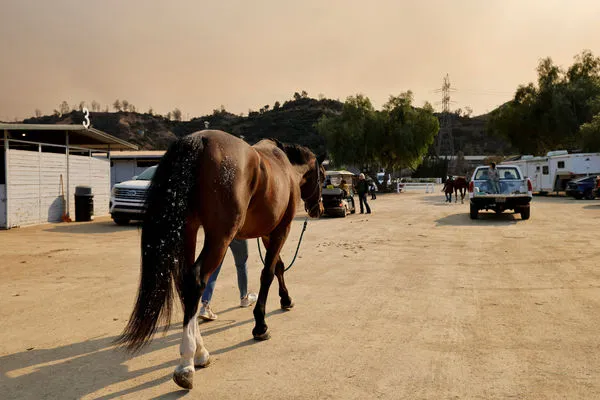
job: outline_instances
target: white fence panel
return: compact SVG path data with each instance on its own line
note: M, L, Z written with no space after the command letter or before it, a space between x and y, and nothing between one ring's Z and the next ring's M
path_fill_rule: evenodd
M402 183L397 183L397 193L403 192L409 190L424 190L426 194L427 193L434 193L434 184L432 183L405 182L404 182Z
M7 172L8 206L7 215L10 226L21 226L34 224L39 222L40 218L40 163L39 152L31 151L9 149L7 153L8 174Z

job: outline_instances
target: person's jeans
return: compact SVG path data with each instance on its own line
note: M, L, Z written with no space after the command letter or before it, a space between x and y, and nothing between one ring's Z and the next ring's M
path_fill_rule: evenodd
M362 213L364 212L363 203L364 203L365 208L366 206L367 213L371 213L371 210L367 201L367 193L359 193L360 211Z
M451 192L449 193L445 193L446 197L446 201L448 202L452 202L452 194Z
M489 180L490 187L492 191L492 193L497 194L501 193L500 192L500 185L499 181L493 180Z
M247 295L248 276L247 271L248 247L247 239L233 239L229 246L232 252L234 258L237 274L238 286L241 299ZM210 303L219 273L222 266L222 261L217 269L212 273L208 281L202 296L202 303Z

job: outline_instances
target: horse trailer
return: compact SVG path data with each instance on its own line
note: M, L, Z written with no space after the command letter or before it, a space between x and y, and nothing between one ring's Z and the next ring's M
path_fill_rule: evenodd
M600 153L576 153L570 154L566 151L562 150L558 151L549 152L544 156L538 157L530 156L523 156L518 160L511 161L500 163L504 164L508 163L519 166L525 175L531 179L534 192L541 193L564 191L568 182L573 179L591 175L600 175Z

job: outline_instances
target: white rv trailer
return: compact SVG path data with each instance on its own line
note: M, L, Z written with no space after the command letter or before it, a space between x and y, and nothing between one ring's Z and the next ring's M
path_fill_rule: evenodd
M540 157L526 156L522 156L520 160L510 161L510 164L517 165L521 168L523 174L531 179L534 192L544 193L565 190L567 182L576 178L591 175L600 175L600 153L580 153L570 154L564 150L548 152L545 156Z

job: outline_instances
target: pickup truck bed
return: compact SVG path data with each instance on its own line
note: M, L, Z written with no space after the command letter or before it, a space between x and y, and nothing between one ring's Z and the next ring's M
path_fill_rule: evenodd
M501 213L506 210L513 210L521 215L522 219L526 220L530 218L530 204L532 197L532 188L531 181L523 176L518 166L506 165L497 166L500 178L497 189L488 178L489 167L485 166L477 167L473 174L469 187L470 207L470 215L471 219L477 219L480 210L492 210L497 213Z

